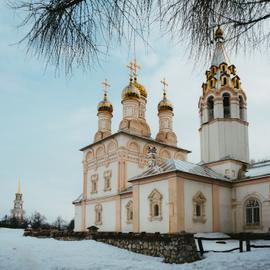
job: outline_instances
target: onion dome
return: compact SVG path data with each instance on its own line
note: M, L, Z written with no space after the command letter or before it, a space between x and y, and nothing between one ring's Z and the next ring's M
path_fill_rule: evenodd
M159 102L158 106L158 110L159 112L164 111L173 111L173 106L172 102L167 99L166 94L165 92L163 95L163 99Z
M113 107L111 103L107 98L107 94L105 92L104 97L104 99L100 102L99 103L97 107L98 112L107 112L112 113L113 111Z
M134 98L140 98L140 90L136 87L135 86L132 82L132 81L131 79L129 85L124 88L122 92L122 100Z
M140 93L141 96L145 98L147 98L147 91L145 87L137 82L137 78L135 76L133 85L137 88L139 89Z

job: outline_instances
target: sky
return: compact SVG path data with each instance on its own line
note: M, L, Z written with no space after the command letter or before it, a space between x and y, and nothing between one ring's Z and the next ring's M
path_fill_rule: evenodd
M10 213L17 188L18 177L20 177L26 215L31 215L34 211L38 211L47 217L48 221L54 221L59 214L68 221L73 218L74 212L72 201L80 195L82 190L82 154L79 149L91 143L97 128L97 105L103 96L101 82L107 77L111 85L108 97L114 106L114 115L112 125L113 132L117 131L122 116L121 91L128 83L128 72L126 65L134 56L126 44L112 48L108 56L102 59L101 64L86 72L79 68L74 69L73 75L67 77L64 73L56 74L53 66L46 66L44 61L27 54L25 44L16 44L23 36L23 32L17 26L21 19L6 6L5 1L0 1L0 123L1 127L0 138L0 218ZM148 90L148 99L146 116L151 128L152 136L155 137L158 129L157 105L162 96L162 86L160 81L164 76L168 82L168 97L174 104L174 129L178 137L178 146L191 150L189 161L200 162L200 154L198 101L201 94L201 85L205 78L205 70L211 65L203 61L199 62L190 57L182 43L172 42L169 38L157 35L150 40L151 48L146 49L140 42L136 47L136 58L141 67L138 79ZM270 107L270 56L268 51L251 51L246 54L240 52L229 55L230 61L235 64L248 98L248 109L250 157L256 160L270 158L270 127L269 123Z

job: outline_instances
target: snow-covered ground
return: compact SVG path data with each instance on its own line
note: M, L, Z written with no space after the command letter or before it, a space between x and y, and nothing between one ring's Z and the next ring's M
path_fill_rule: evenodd
M270 269L270 249L257 249L247 253L241 253L237 252L231 253L207 253L205 259L189 264L177 265L173 265L162 263L162 258L155 258L134 253L104 244L89 240L79 241L59 241L52 239L40 239L29 237L23 237L23 230L13 230L0 228L0 270L99 270L103 269L110 270L143 270L156 270L160 269L165 270L213 270L223 270L227 269L234 270L242 270L247 269L258 270L262 269L265 270ZM234 240L226 244L205 243L205 249L222 248L227 249L238 245Z

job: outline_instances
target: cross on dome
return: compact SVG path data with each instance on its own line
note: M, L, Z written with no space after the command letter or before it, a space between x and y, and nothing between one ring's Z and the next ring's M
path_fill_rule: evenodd
M102 82L104 94L104 97L107 97L108 92L108 88L109 89L111 85L109 83L107 79L105 79L104 82Z
M162 85L163 83L163 95L166 96L167 89L165 88L169 85L168 84L165 78L162 78L164 79L160 81L161 83Z
M136 59L134 59L133 64L133 69L134 71L133 72L135 80L137 77L137 70L141 68L137 63Z
M127 69L128 67L130 71L130 81L131 83L132 79L134 72L135 68L134 70L134 64L131 60L129 63L129 65L127 65Z

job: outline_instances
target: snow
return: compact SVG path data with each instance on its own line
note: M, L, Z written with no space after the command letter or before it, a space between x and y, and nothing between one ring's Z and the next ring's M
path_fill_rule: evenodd
M162 258L155 258L134 253L91 240L75 241L59 241L52 239L41 239L29 237L23 237L23 230L16 230L0 228L0 270L99 270L103 269L110 270L155 270L159 269L166 270L223 270L227 269L234 270L254 269L259 270L266 269L270 269L270 249L256 249L251 252L241 253L237 252L231 253L207 253L205 259L189 264L177 265L173 265L162 263ZM215 241L210 241L206 243L205 250L209 247L217 249L221 246L227 249L236 244L237 246L237 241L231 241L227 244L215 244Z

